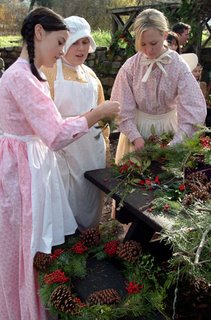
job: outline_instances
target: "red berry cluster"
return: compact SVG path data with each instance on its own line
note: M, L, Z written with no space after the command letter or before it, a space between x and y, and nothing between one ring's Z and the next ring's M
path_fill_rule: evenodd
M144 285L141 285L135 282L129 282L126 288L126 289L129 295L130 294L135 294L140 292L141 290L142 288L143 290Z
M159 176L156 176L154 180L149 179L151 178L141 179L138 184L149 188L149 190L153 190L153 188L152 187L156 185L160 185L160 183Z
M114 256L116 253L119 242L118 240L114 240L110 241L104 245L104 250L106 254L110 256Z
M136 164L132 161L131 160L127 160L126 162L119 167L119 171L121 174L128 173L132 171L137 171L138 169L140 173L141 171L141 167Z
M60 283L64 283L69 281L69 278L65 276L64 271L63 273L60 269L56 269L58 270L54 271L51 273L44 275L44 280L45 284Z
M203 136L205 137L201 137L200 140L200 144L205 148L206 148L210 149L211 147L211 138L207 136Z
M88 250L88 247L85 246L83 242L80 241L76 243L71 249L72 251L78 254L82 254Z
M118 39L120 39L127 43L130 43L130 40L128 39L127 38L124 34L120 34L118 37Z
M186 188L185 184L180 184L178 187L178 188L180 191L184 191Z
M51 256L51 257L53 260L58 258L64 251L63 249L56 249Z
M167 202L163 207L162 211L163 209L163 212L169 212L170 206Z
M76 302L78 306L80 307L84 307L87 305L81 301L80 298L76 297L74 298L75 304Z

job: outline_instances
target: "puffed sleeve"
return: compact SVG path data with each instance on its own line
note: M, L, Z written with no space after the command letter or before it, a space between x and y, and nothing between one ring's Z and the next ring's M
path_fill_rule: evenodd
M191 72L183 70L181 72L178 83L178 104L177 109L178 125L178 129L171 143L174 144L181 141L185 135L186 136L191 137L196 129L196 125L200 124L204 125L207 112L206 103L202 92L197 82Z
M137 138L141 136L137 129L135 120L136 116L136 102L134 98L132 84L132 75L128 71L124 63L124 65L120 69L117 75L112 89L111 96L111 100L115 100L119 101L120 105L119 122L119 130L126 135L131 142L132 142Z
M49 94L45 93L45 83L40 82L40 81L28 72L23 73L20 70L15 72L8 82L7 87L14 100L26 119L26 120L34 132L35 135L39 136L42 141L52 150L56 151L66 146L88 132L88 125L85 117L76 117L63 120Z

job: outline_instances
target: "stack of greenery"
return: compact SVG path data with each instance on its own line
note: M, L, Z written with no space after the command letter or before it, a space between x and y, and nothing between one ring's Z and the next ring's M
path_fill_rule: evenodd
M166 223L162 232L156 236L156 240L165 240L172 246L173 252L173 256L168 262L170 268L167 277L170 281L171 274L170 270L174 270L175 280L178 286L186 279L190 289L191 284L196 290L196 287L203 287L204 294L211 299L211 261L210 257L211 247L211 129L204 127L199 127L193 138L185 139L183 143L172 146L168 144L172 137L165 134L160 137L156 136L155 132L147 139L145 146L141 151L128 154L119 165L113 165L114 174L119 178L119 184L112 193L119 193L122 200L119 206L123 205L125 197L135 191L139 188L143 192L153 192L153 199L144 209L146 214L153 218ZM176 312L176 302L174 308L171 312ZM199 290L196 296L199 302ZM186 319L199 319L194 317ZM196 301L191 303L196 305ZM177 301L176 295L174 300ZM194 310L193 304L191 309Z

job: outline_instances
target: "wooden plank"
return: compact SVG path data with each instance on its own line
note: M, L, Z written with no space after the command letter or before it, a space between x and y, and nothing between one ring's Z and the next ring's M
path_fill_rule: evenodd
M123 202L124 206L124 210L126 211L134 217L146 224L155 231L160 231L163 227L155 216L149 215L143 213L145 207L153 200L154 196L153 191L144 191L138 188L135 191L127 195ZM95 185L101 190L107 194L111 193L119 184L121 181L114 176L111 168L101 169L93 170L85 172L84 177ZM110 196L119 203L121 200L121 196L119 193L115 193ZM121 191L121 186L120 189Z
M112 15L113 20L115 21L117 26L121 28L120 29L124 26L124 22L122 20L119 15L115 14L117 15Z
M131 14L130 17L125 24L122 30L122 32L129 31L129 29L132 25L133 24L136 17L139 13L140 12L135 12Z

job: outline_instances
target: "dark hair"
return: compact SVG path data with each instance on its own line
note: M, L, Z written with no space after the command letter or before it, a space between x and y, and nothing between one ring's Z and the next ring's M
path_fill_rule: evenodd
M64 30L68 30L68 29L63 19L60 15L56 13L52 10L48 8L44 7L40 7L31 11L25 18L21 29L21 33L23 40L27 45L27 49L29 57L29 61L32 73L35 76L41 81L45 81L40 75L34 63L34 59L35 55L34 51L34 35L35 25L39 24L42 25L42 26L44 30L49 32L54 31Z
M172 31L176 33L181 35L185 30L190 30L191 28L191 26L182 22L180 22L176 24L172 27Z
M168 35L166 39L169 45L170 44L171 44L173 40L175 40L177 45L177 48L176 53L177 51L180 55L180 49L179 40L177 34L174 32L170 31L169 30Z

